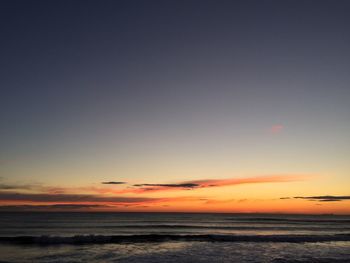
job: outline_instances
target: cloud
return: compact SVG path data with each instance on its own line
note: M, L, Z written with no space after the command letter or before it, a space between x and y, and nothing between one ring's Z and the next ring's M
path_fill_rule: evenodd
M304 175L269 175L267 176L252 177L244 178L240 178L218 179L196 180L186 183L191 183L198 184L200 188L209 187L227 186L232 185L248 184L259 183L268 183L283 182L298 181L306 178L305 177Z
M0 184L0 190L29 190L34 188L38 186L29 185L25 185L9 184Z
M237 202L237 200L233 199L227 199L223 200L215 199L201 199L206 202L204 203L207 204L212 204L216 205L217 204L221 204L228 203Z
M350 196L336 196L327 195L323 196L312 196L300 197L302 196L292 197L295 199L304 199L312 201L329 202L335 202L339 201L350 200Z
M45 188L42 185L38 184L24 184L23 182L15 183L9 183L5 181L7 181L4 177L0 177L0 191L3 190L41 190Z
M196 180L182 182L169 184L155 184L151 183L143 184L135 184L134 187L136 188L130 188L117 191L116 193L140 193L161 191L178 190L187 190L204 188L228 186L245 184L268 183L288 182L304 180L307 177L303 175L268 175L270 176L265 176L245 178L214 179Z
M148 186L155 187L161 187L178 188L195 188L200 186L199 184L191 183L181 183L179 184L135 184L134 186L138 187L142 187L146 186L147 188Z
M4 191L0 192L0 201L18 201L41 202L101 202L124 203L135 203L152 202L159 201L159 198L137 197L130 197L108 196L97 195L79 194L41 194L27 193L23 193Z
M126 182L114 181L108 181L100 183L102 184L106 184L115 185L126 184Z
M284 126L280 124L277 124L270 127L270 133L274 134L281 133L283 131L284 127Z
M39 205L43 207L48 204L51 208L79 208L80 203L85 206L80 208L88 208L89 205L92 209L94 204L103 207L130 206L138 207L149 204L156 205L164 203L173 202L200 201L198 197L185 196L181 197L152 198L150 197L129 197L111 196L99 195L77 194L45 194L23 193L16 192L0 191L0 202L7 204L6 203L10 202L23 205ZM41 205L40 203L46 203ZM72 204L72 207L68 206Z
M107 208L111 207L110 205L90 204L55 204L51 205L4 205L0 206L0 211L26 211L55 210L75 210L103 208Z

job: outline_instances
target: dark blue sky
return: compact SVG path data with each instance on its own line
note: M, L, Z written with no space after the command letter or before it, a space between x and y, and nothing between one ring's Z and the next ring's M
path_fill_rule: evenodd
M3 176L25 177L25 170L18 171L13 167L31 167L31 177L42 180L38 167L54 163L53 168L65 167L67 159L76 159L81 167L91 164L91 160L121 159L151 169L160 157L168 160L170 167L189 167L189 156L194 157L193 166L206 164L215 167L235 162L268 172L272 170L298 170L295 158L300 157L301 168L312 171L316 167L313 163L322 163L330 157L327 169L338 169L342 175L349 171L344 161L349 151L350 117L350 33L350 1L189 1L0 1L0 51L1 93L0 104L1 132L0 155L4 162ZM264 132L274 125L283 125L283 136L277 139L266 138ZM272 169L274 160L281 163ZM264 162L253 163L263 156ZM304 161L307 155L312 161ZM243 161L252 158L252 163Z

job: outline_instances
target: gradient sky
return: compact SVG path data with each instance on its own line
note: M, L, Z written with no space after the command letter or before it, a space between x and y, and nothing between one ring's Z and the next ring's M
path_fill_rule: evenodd
M180 1L11 1L0 2L0 89L0 205L2 210L68 210L260 212L319 213L350 213L350 1Z

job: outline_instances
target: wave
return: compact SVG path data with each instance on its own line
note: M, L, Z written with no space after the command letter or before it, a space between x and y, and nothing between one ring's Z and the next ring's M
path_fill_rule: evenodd
M77 235L68 237L60 236L24 236L4 237L0 237L0 243L17 244L47 245L64 244L78 245L81 244L101 244L124 243L140 243L159 242L176 241L189 242L193 241L208 242L284 242L293 243L316 242L343 241L350 241L350 233L345 234L323 235L210 235L160 235L156 234L140 235Z
M282 222L272 221L270 222L261 220L255 222L251 221L239 222L226 222L219 224L212 224L212 222L200 223L177 223L173 224L169 223L153 224L135 224L121 224L103 225L99 223L82 224L77 222L50 224L43 225L41 224L23 224L19 225L9 224L2 224L0 228L23 229L29 230L30 229L48 229L46 230L55 229L97 229L136 229L187 229L230 230L317 230L328 231L339 230L346 231L350 230L350 223L344 224L319 223L303 222Z
M159 224L155 225L149 224L151 225L120 225L102 226L98 225L86 226L81 226L81 228L88 229L191 229L226 230L323 230L321 231L330 230L350 230L350 227L338 226L333 226L325 228L321 225L312 225L304 226L306 225L292 226L285 225L263 226L224 226L202 225L164 224ZM77 226L71 226L45 226L45 229L68 229L77 228ZM16 226L15 229L35 229L42 228L41 226Z
M229 218L226 220L233 221L237 221L260 222L270 222L272 221L274 223L281 221L279 222L291 222L312 223L330 223L349 224L350 222L350 220L344 219L300 219L280 218Z

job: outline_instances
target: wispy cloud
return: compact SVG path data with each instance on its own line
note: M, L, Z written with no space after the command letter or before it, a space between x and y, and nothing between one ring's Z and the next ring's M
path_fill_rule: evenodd
M237 202L237 200L235 199L227 199L223 200L215 199L203 199L204 202L205 200L205 204L210 204L212 205L228 203Z
M298 181L305 179L307 177L304 175L268 175L266 176L252 177L244 178L240 178L218 179L196 180L189 182L191 183L198 184L200 188L201 187L214 187L221 186L236 185L243 184L264 183L270 183Z
M29 189L32 188L28 185L29 186L25 185L20 185L4 184L0 184L0 190L7 190L22 189Z
M148 204L156 204L172 202L197 201L201 200L197 197L186 196L184 197L166 197L162 198L142 197L130 197L112 196L100 195L78 194L43 194L25 193L4 191L0 191L0 203L3 203L4 205L8 205L8 203L20 203L24 205L33 205L31 204L39 205L36 203L46 203L42 205L60 205L57 207L64 207L61 205L73 205L77 204L90 205L113 206L140 206Z
M0 205L0 211L39 211L56 210L61 211L80 210L84 210L102 208L109 208L114 207L109 205L91 204L54 204L52 205Z
M0 183L0 190L29 190L40 189L43 188L39 185L26 184L8 183Z
M271 132L269 133L276 134L280 133L284 130L284 126L280 124L276 124L276 125L271 126L269 131Z
M199 184L191 183L182 183L178 184L136 184L133 186L140 187L160 187L177 188L195 188L200 186Z
M117 185L126 184L126 182L116 181L105 181L107 182L103 182L100 184L104 184Z
M4 191L0 192L0 201L18 201L41 202L101 202L124 203L135 203L150 202L159 201L159 198L139 197L131 197L109 196L98 195L78 194L46 194L24 193Z
M157 184L151 183L139 184L135 184L134 188L130 188L117 191L116 193L140 193L161 191L180 190L187 190L204 188L228 186L246 184L269 183L273 183L288 182L304 180L308 176L302 175L268 175L270 176L265 176L245 178L214 179L195 180L176 183L166 184Z
M335 202L339 201L350 200L350 196L337 196L326 195L322 196L302 196L292 197L295 199L304 199L312 201L329 202Z
M0 181L3 181L1 182L0 183L0 190L26 190L33 189L33 188L38 186L34 185L19 183L4 183L4 178L2 177L0 177Z

